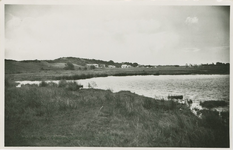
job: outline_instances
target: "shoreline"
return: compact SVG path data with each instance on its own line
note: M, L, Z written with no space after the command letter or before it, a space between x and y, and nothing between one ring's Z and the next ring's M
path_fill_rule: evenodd
M202 118L202 113L200 113L200 111L205 110L212 111L216 111L220 113L229 111L229 101L223 100L207 100L203 101L203 100L186 99L169 99L165 97L161 98L161 99L148 96L142 95L141 94L130 91L128 91L122 90L113 92L112 90L108 89L102 89L90 87L84 87L80 89L87 90L91 90L89 89L98 90L111 91L112 93L127 92L133 93L139 96L141 96L147 98L151 98L155 100L159 100L172 101L182 104L185 104L190 110L193 114L200 118ZM52 86L56 85L58 88L59 82L63 81L61 80L57 80L54 82L55 80L52 80L48 81L36 81L36 83L29 83L31 84L25 83L23 84L19 81L14 82L18 84L16 87L22 88L20 87L25 86L32 86L37 85L38 88L42 82L44 82L49 85L50 84L52 84ZM228 103L228 105L220 106L211 107L211 104L209 108L208 107L204 107L200 104L205 103L209 103L209 102L213 103L220 102L224 102ZM192 102L193 103L189 103L187 102L191 100ZM71 80L67 82L73 82ZM62 80L66 82L68 81L64 80Z
M229 75L231 74L214 73L216 74L202 73L184 73L168 74L144 73L138 73L134 74L130 73L119 73L113 74L101 73L103 74L98 73L90 74L92 73L83 74L83 72L80 74L75 74L75 73L67 75L62 74L60 75L55 74L43 75L43 73L38 75L38 73L30 73L22 74L24 73L16 74L5 74L5 78L10 78L14 80L15 81L29 81L54 80L78 80L95 78L102 77L109 77L114 76L118 77L135 76L148 76L146 75L160 76L173 75L171 76L182 75Z

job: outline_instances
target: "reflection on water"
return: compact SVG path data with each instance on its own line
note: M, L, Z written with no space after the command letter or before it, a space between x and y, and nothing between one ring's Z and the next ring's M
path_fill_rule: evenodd
M122 90L126 90L137 93L137 94L146 96L154 98L165 98L169 95L183 95L185 99L190 99L199 101L212 100L224 100L229 101L229 75L167 75L155 76L152 75L148 76L136 76L114 77L113 76L79 80L76 81L81 84L86 88L87 88L110 89L114 92L117 92ZM21 81L18 83L25 84L27 83L32 84L39 84L39 81ZM52 81L57 83L59 81Z

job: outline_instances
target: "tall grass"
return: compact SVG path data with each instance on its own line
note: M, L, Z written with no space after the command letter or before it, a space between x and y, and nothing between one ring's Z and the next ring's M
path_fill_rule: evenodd
M67 85L72 87L75 83L68 83L62 79L57 86L30 87L14 88L6 88L5 95L5 146L78 146L129 147L229 147L229 124L225 123L220 120L210 112L202 113L205 115L204 119L200 119L193 115L189 109L184 105L171 101L162 101L137 95L126 91L122 91L117 93L113 93L109 90L88 89L74 90L67 90ZM212 123L218 121L217 126Z

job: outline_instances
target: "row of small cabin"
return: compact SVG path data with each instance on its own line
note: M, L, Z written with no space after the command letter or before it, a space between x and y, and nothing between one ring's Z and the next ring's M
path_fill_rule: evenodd
M113 65L109 65L106 67L106 65L104 64L87 64L85 65L89 68L93 66L96 68L111 68L115 68L117 67ZM121 68L129 68L133 66L129 65L123 64L122 66L121 64Z

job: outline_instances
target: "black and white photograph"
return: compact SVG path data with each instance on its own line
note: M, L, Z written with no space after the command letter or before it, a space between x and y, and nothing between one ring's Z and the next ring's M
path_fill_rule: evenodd
M213 4L207 4L196 1L177 3L161 3L155 0L110 0L84 1L78 0L73 3L62 1L48 3L44 1L35 3L27 1L23 3L2 1L4 18L2 23L4 28L3 37L4 42L3 51L4 88L3 113L4 127L3 140L5 148L24 147L79 147L130 148L230 148L231 143L230 92L230 35L231 5L220 0L215 0Z

